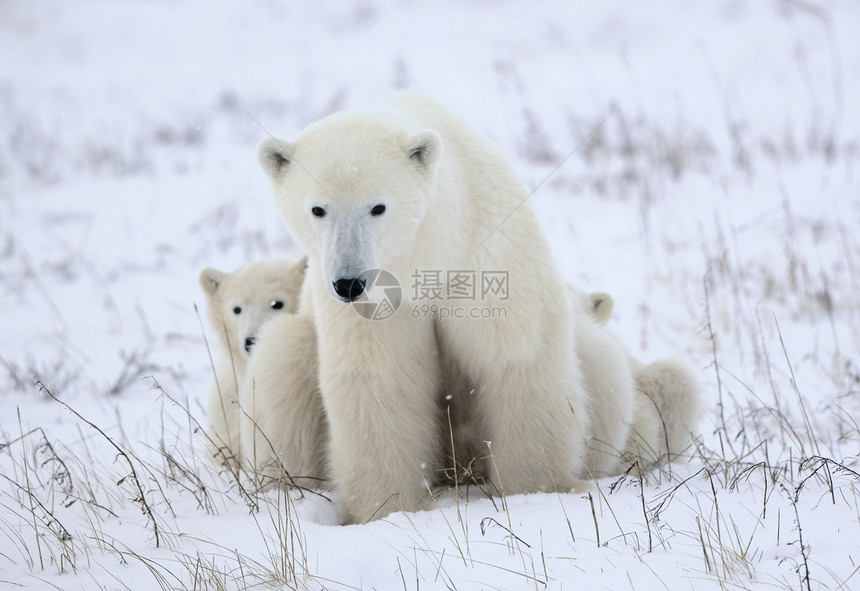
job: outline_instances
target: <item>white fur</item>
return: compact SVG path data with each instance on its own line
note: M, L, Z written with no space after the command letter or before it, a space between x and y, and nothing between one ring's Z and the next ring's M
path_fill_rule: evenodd
M254 346L248 339L255 338L259 330L269 318L294 313L297 309L307 260L297 262L286 260L273 260L248 263L229 273L212 268L205 268L198 278L207 299L207 310L210 323L218 338L220 355L214 368L215 374L207 407L210 426L211 454L215 463L235 465L240 449L237 397L239 385L244 376L250 353ZM272 307L272 302L283 302L279 310Z
M623 345L603 326L608 322L614 303L611 295L601 292L585 292L568 284L567 293L573 313L574 358L579 362L588 399L590 432L584 435L588 450L585 476L607 473L616 465L621 449L627 438L627 425L633 405L633 388L629 357ZM442 440L444 477L442 482L461 481L480 481L486 468L484 459L487 451L474 408L474 390L454 359L447 355L443 361L445 380L440 397L440 404L443 410Z
M507 494L546 490L572 490L581 480L616 470L636 405L629 355L602 324L611 312L611 298L576 306L558 305L570 296L557 272L522 185L494 146L431 100L405 93L382 111L341 113L311 126L293 143L265 139L259 150L260 163L272 179L277 203L293 235L310 254L305 294L313 311L318 345L320 393L329 429L328 469L349 523L382 517L394 510L417 508L429 482L436 480L444 464L447 424L438 395L469 397L463 418L456 412L454 429L463 433L464 447L499 492ZM444 280L449 270L508 271L509 282L505 295L489 294L477 304L504 310L504 317L473 319L422 315L409 288L415 270L439 270ZM350 280L375 267L391 272L403 286L404 300L397 312L386 320L369 320L358 314L336 282ZM302 379L281 375L284 384ZM384 205L383 215L372 213Z
M318 385L318 360L314 322L310 314L281 315L272 319L262 328L239 393L239 401L243 412L240 417L241 446L244 464L252 469L266 484L270 481L313 488L324 488L327 474L326 459L327 426Z
M366 521L399 509L416 509L428 482L434 478L439 459L437 391L441 382L439 345L459 364L475 390L477 416L491 444L490 476L501 492L512 493L573 487L582 472L587 415L581 380L571 354L569 311L557 305L567 295L521 184L495 147L432 101L403 94L384 112L342 113L312 126L292 145L267 139L260 147L260 160L274 182L277 202L292 233L311 255L308 272L319 340L321 394L331 429L330 472L349 521ZM413 318L408 300L389 320L368 321L331 294L339 274L354 274L375 266L391 272L407 289L415 269L508 270L511 281L507 301L489 298L485 305L505 306L507 318L477 320ZM382 202L388 207L383 218L373 219L369 209ZM311 207L324 207L332 219L313 217Z
M602 292L587 293L568 285L568 292L574 312L575 347L581 363L592 419L588 441L591 461L589 469L594 477L613 474L635 462L646 468L678 458L689 446L701 411L700 390L689 368L676 359L663 360L646 365L632 357L622 343L606 327L615 302L610 295Z
M678 458L690 447L692 436L701 413L701 392L692 373L688 367L676 359L662 360L645 365L633 359L632 363L636 389L634 418L623 454L625 461L639 461L643 468Z
M306 307L299 316L285 315L272 319L261 331L240 390L242 448L246 465L268 481L283 479L285 483L319 488L327 486L326 445L328 429L319 393L317 352L313 321ZM588 436L589 463L587 469L592 476L613 473L628 435L628 426L632 418L634 394L628 354L621 344L604 326L612 306L611 296L601 292L587 293L569 286L569 295L575 318L574 329L592 417L592 429ZM440 439L444 458L435 481L450 482L452 478L480 479L487 450L474 417L474 391L452 358L441 360L446 376L438 398L443 416Z
M609 329L596 321L593 310L589 314L574 307L574 348L580 364L585 388L588 394L588 408L590 415L590 429L587 435L587 460L586 465L590 478L614 474L618 468L620 452L623 448L628 436L628 427L633 418L635 389L627 350Z
M588 398L590 430L586 438L586 471L593 478L617 473L636 461L644 468L678 457L688 446L700 409L698 390L689 369L674 359L645 365L633 359L615 335L604 326L614 303L610 295L600 292L585 293L569 285L569 295L573 313L574 348L579 361ZM261 331L240 390L242 446L246 464L267 480L318 488L327 487L326 451L328 428L319 392L316 338L311 313L306 307L301 316L281 315L268 322ZM454 479L481 480L487 453L474 412L474 390L453 359L446 357L441 361L445 376L439 397L442 419L440 438L443 458L436 481L444 483Z
M600 292L586 293L568 285L573 322L574 347L587 393L590 429L586 436L586 470L591 478L615 474L637 460L643 468L677 457L687 446L699 412L698 392L689 370L677 361L668 360L645 365L632 358L618 339L604 326L614 303L610 295ZM239 391L243 459L266 483L273 482L319 488L327 487L327 448L328 428L318 386L318 362L314 323L306 294L299 315L283 314L267 322L260 332ZM441 351L445 380L440 388L439 401L443 416L439 441L444 454L436 481L445 483L452 479L481 480L486 469L486 450L479 423L475 419L474 390L454 360Z

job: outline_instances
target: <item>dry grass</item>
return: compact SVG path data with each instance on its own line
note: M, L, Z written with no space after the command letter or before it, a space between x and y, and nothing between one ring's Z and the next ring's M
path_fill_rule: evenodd
M722 148L705 130L662 126L616 107L596 130L592 119L570 115L571 145L554 146L538 113L524 108L519 150L548 192L614 202L639 211L637 248L648 254L642 293L614 293L618 312L613 325L640 351L675 342L700 369L709 406L699 434L682 461L645 473L635 465L617 478L597 480L586 495L556 491L537 497L507 497L474 485L429 492L426 512L396 515L367 527L331 528L332 501L308 490L263 486L256 474L215 467L206 454L205 416L188 401L184 383L209 377L163 359L171 335L153 336L143 313L144 336L102 386L83 378L81 355L63 340L49 353L18 362L0 358L0 384L27 404L7 411L0 435L0 583L58 588L206 590L375 588L360 577L341 578L339 561L365 560L369 570L387 569L389 588L492 589L498 580L508 588L568 588L602 579L611 588L814 589L847 590L858 586L860 503L860 244L855 231L857 208L850 203L828 217L804 210L787 164L831 182L851 177L860 153L851 142L840 143L831 120L807 130L806 137L751 137L727 97L723 117L730 145ZM215 208L188 229L202 252L265 255L284 249L237 225L237 206L232 202ZM24 118L12 130L22 145L16 163L30 180L57 183L67 171L56 167L50 135ZM11 290L40 296L64 336L68 325L42 279L45 274L69 273L67 264L38 269L27 254L10 246L2 256L19 270L0 277ZM89 170L132 171L151 168L153 156L142 146L127 142L81 152ZM160 426L147 428L144 441L127 433L135 417L110 415L103 407L141 396L151 384L161 405ZM62 247L63 256L97 287L105 317L120 317L110 286L84 254ZM194 144L203 140L189 129L158 129L147 144ZM577 155L588 166L577 174L553 169L587 135ZM693 230L678 234L667 220L683 209ZM182 355L206 358L196 336L180 346ZM500 62L498 75L516 85L516 66ZM47 408L63 409L62 418L26 415ZM809 101L817 111L828 111L811 87ZM801 44L797 67L807 67ZM702 197L695 194L701 185L713 189ZM20 578L6 582L6 569Z

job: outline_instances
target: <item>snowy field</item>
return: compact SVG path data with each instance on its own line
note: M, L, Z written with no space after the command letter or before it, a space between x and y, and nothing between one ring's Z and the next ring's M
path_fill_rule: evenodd
M349 2L59 1L0 0L0 538L0 589L376 589L634 589L860 589L860 29L860 4L852 0L531 2L354 0ZM529 188L540 187L531 198L564 277L585 289L607 291L616 299L610 326L642 360L679 354L695 368L706 396L706 414L689 460L652 473L598 480L589 494L545 494L489 499L477 488L441 492L421 513L397 513L370 525L340 527L335 505L315 493L255 493L251 479L236 480L207 464L201 430L212 371L203 334L213 342L196 276L205 265L228 269L255 258L302 255L282 225L254 150L267 133L288 138L327 113L376 102L407 86L431 94L496 141Z

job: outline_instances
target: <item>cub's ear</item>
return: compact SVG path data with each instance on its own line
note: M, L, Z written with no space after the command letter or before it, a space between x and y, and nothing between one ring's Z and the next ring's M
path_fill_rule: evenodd
M308 257L309 256L305 255L296 263L296 268L300 270L302 272L300 273L305 273L307 269L308 265Z
M261 142L258 148L258 159L264 171L272 178L278 178L280 175L291 162L292 158L292 146L286 142L272 137L268 137Z
M589 294L592 306L592 311L596 320L600 323L606 324L611 316L614 306L614 300L609 294L601 292L593 292Z
M410 160L412 160L428 168L432 168L434 164L438 162L442 153L442 141L439 135L435 132L431 130L424 130L413 135L406 140L403 147Z
M201 287L208 297L213 297L215 293L226 278L227 274L211 267L207 267L200 272L199 281Z

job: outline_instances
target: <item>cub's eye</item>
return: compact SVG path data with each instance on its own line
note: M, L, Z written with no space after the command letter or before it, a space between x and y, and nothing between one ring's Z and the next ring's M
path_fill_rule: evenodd
M239 306L235 306L232 311L235 315L239 315L242 311L242 308Z
M323 218L326 214L326 210L321 207L317 206L313 206L311 210L312 214L316 217Z
M379 216L383 214L386 210L386 206L382 204L378 204L372 208L370 212L372 216Z
M283 308L284 306L284 302L279 300L274 300L270 302L270 307L275 310L279 310Z

